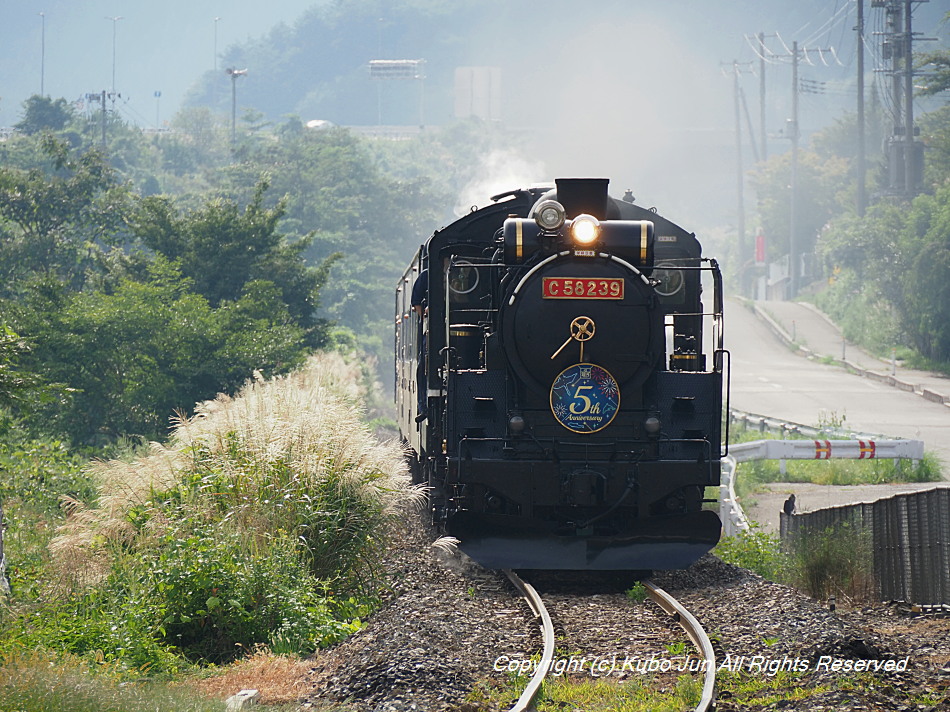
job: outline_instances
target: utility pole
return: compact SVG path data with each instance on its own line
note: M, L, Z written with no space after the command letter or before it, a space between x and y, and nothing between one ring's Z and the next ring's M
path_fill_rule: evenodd
M864 107L864 0L857 0L857 23L856 27L857 35L857 137L858 141L857 150L857 189L856 206L858 217L864 217L867 206L866 185L866 128Z
M739 67L738 62L733 60L733 84L735 121L737 173L737 244L739 256L739 265L745 265L747 253L745 242L744 191L744 171L742 155L742 143L739 94Z
M789 287L785 298L792 299L798 294L802 269L802 242L798 233L798 156L800 135L799 94L802 90L799 74L799 61L801 56L807 57L809 51L818 52L820 57L827 52L834 55L834 48L811 49L807 48L799 49L798 41L794 41L787 54L779 55L769 52L769 57L775 61L790 60L792 67L792 117L786 120L785 137L791 141L791 152L789 212L789 248L788 257ZM761 52L757 52L762 59L765 55L765 46L760 44ZM815 83L812 90L818 90L820 83ZM787 51L787 46L783 44Z
M913 2L925 2L929 0L872 0L872 7L885 9L886 30L883 34L882 57L890 62L889 68L882 71L891 75L891 101L893 108L893 129L887 144L887 160L890 191L909 199L914 197L919 191L923 167L923 146L915 137L913 102L914 87L912 9ZM917 38L930 40L934 38Z
M45 20L45 12L40 12L38 13L41 18L42 25L41 32L41 87L40 96L45 98Z
M792 50L792 85L793 89L792 104L793 117L787 125L791 133L790 137L792 144L790 192L789 257L790 293L786 296L792 300L797 294L799 286L799 263L797 237L797 183L798 161L799 121L798 99L799 93L798 70L798 43L794 40Z
M744 165L742 149L741 113L739 76L742 70L740 61L734 60L730 63L723 63L723 67L728 67L733 79L734 125L736 148L737 232L737 254L740 273L740 289L744 294L746 277L745 267L751 258L751 251L746 243L744 196ZM753 142L753 151L757 153L756 148Z
M760 155L763 162L767 160L766 108L766 82L765 78L766 68L766 64L764 52L759 54L759 70L760 74L759 79L760 109L759 124L760 122ZM760 32L756 35L759 47L764 49L764 33Z
M905 166L905 190L909 198L917 193L917 183L915 166L916 162L916 149L914 137L913 88L913 65L912 46L913 42L912 21L912 9L911 0L904 0L904 35L905 39L903 83L904 87Z
M106 99L107 93L104 89L101 93L101 142L103 151L107 150L106 149Z
M112 95L112 101L114 105L116 94L116 49L117 27L117 22L125 18L121 16L108 16L104 18L113 22L112 44L112 82L110 90Z
M106 89L100 92L92 93L86 93L84 96L86 102L89 102L90 108L93 102L97 102L100 106L101 145L104 152L106 148L107 128L107 118L106 99L109 94ZM92 124L93 116L90 109L89 119Z

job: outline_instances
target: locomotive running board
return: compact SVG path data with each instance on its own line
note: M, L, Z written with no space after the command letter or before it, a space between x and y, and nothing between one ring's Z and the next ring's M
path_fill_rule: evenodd
M545 536L538 533L493 531L486 527L491 533L476 534L477 520L470 515L462 522L454 521L450 533L461 540L457 548L486 568L584 570L665 570L684 569L715 547L721 535L721 522L713 511L704 511L695 514L676 516L659 520L651 519L620 537Z

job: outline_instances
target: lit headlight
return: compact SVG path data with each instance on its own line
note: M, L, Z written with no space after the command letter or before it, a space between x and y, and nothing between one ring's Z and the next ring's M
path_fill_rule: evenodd
M535 222L543 231L554 231L560 228L563 224L565 220L565 211L563 206L555 200L543 200L535 209Z
M592 244L598 237L600 233L600 224L598 220L591 215L583 214L573 219L571 226L571 234L574 241L578 244L586 246Z

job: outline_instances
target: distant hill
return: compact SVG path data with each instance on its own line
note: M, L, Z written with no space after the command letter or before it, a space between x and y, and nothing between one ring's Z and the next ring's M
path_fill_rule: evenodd
M247 75L236 80L238 112L248 106L274 120L293 114L305 121L320 119L343 125L417 125L424 122L442 124L451 118L454 67L465 63L473 12L481 14L495 2L458 4L446 2L384 3L359 0L310 9L291 27L279 24L266 37L231 49L221 65L248 70ZM185 105L210 105L222 113L231 112L231 83L225 70L217 74L207 72L188 94ZM424 80L371 80L368 63L380 59L426 59Z

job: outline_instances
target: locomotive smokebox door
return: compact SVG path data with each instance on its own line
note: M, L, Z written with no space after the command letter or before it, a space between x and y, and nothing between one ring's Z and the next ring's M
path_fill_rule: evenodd
M510 363L520 379L538 395L547 396L554 383L566 368L584 362L593 363L608 372L621 389L639 388L662 360L664 345L662 315L656 308L656 298L649 280L625 260L608 256L597 256L579 259L569 252L544 259L528 271L513 287L501 307L503 346Z

